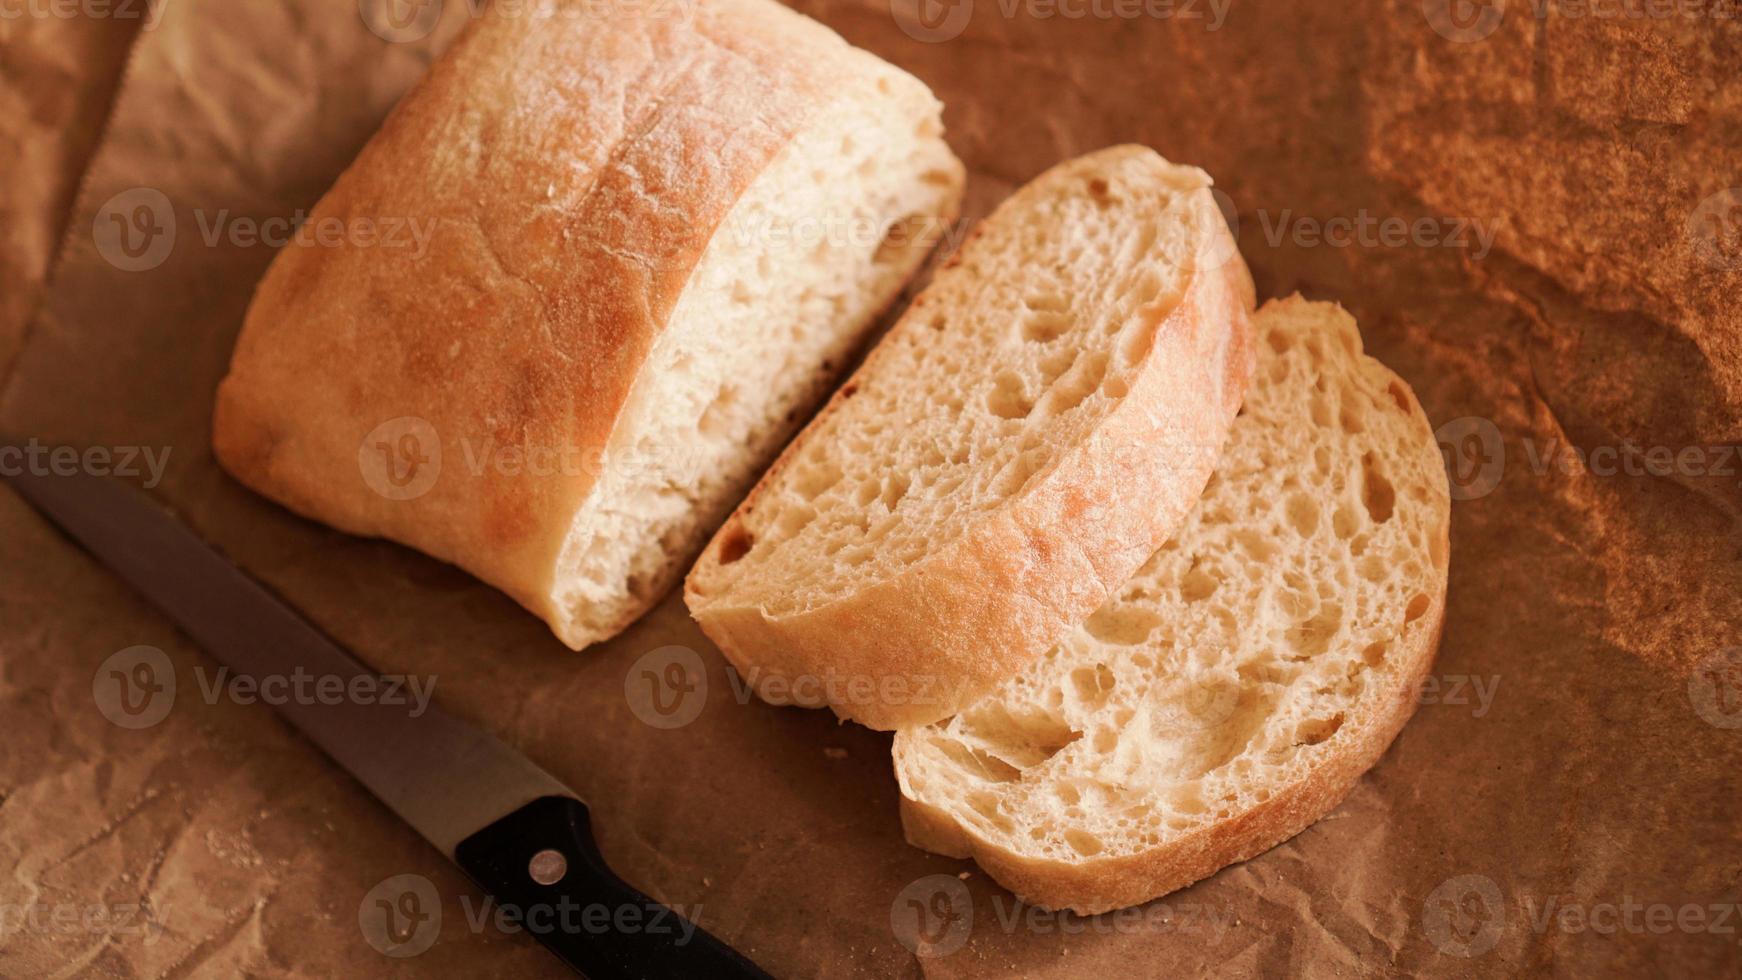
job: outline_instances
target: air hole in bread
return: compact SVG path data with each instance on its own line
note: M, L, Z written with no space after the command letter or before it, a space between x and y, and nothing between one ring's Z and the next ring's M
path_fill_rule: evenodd
M1366 664L1375 667L1380 666L1384 661L1388 651L1388 644L1382 639L1368 644L1362 651L1362 657Z
M1412 622L1425 614L1430 603L1428 596L1421 594L1416 594L1410 601L1405 610L1405 623Z
M1290 525L1301 538L1310 538L1316 532L1320 517L1319 505L1311 497L1304 493L1296 493L1290 497L1287 506L1287 515Z
M1013 825L1010 819L999 810L997 798L988 793L979 793L970 798L970 805L983 818L1005 833L1010 833L1013 829Z
M1315 745L1323 743L1334 735L1341 727L1345 719L1344 714L1340 712L1327 718L1303 721L1297 728L1294 745Z
M1347 505L1339 504L1333 514L1332 526L1337 539L1346 541L1354 537L1359 529L1359 522L1352 510Z
M752 536L740 526L734 526L726 534L722 540L719 550L719 563L724 564L731 564L743 559L749 552L753 545Z
M1022 377L1014 372L1008 371L999 374L995 380L993 387L987 398L987 409L999 418L1008 419L1023 419L1029 415L1033 407L1033 399L1028 396L1025 390Z
M1077 407L1099 390L1106 375L1108 360L1106 352L1095 352L1080 359L1075 369L1053 387L1049 393L1050 410L1056 414L1061 414Z
M1089 180L1088 185L1089 195L1099 204L1104 205L1110 202L1110 188L1108 182L1104 179L1096 177Z
M1219 581L1212 575L1200 568L1194 567L1181 580L1181 597L1188 602L1199 602L1214 596L1219 586Z
M1387 392L1401 411L1407 412L1411 411L1410 397L1401 382L1392 381L1387 388Z
M1090 856L1099 853L1105 848L1100 838L1093 834L1076 828L1072 828L1065 831L1064 838L1067 844L1081 856Z
M1066 333L1072 327L1072 321L1065 313L1046 310L1032 310L1023 318L1021 334L1023 340L1038 343L1049 343Z
M1375 523L1383 524L1391 518L1395 505L1395 492L1393 486L1380 470L1378 461L1372 452L1364 456L1362 461L1363 481L1363 502L1370 516Z
M1071 673L1070 678L1079 702L1088 707L1095 707L1103 703L1116 685L1116 679L1108 666L1104 663L1099 663L1091 667L1079 667Z
M1144 642L1150 634L1161 623L1159 616L1145 609L1134 607L1122 607L1110 604L1096 611L1084 624L1086 630L1098 641L1116 645L1134 645Z
M906 494L910 486L911 481L906 475L894 474L885 479L881 500L886 510L892 513Z

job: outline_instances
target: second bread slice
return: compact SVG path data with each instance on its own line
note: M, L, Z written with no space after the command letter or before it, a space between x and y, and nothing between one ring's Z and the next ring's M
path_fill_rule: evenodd
M821 706L877 729L922 724L951 715L1043 652L1096 608L1165 541L1203 491L1250 378L1252 284L1200 170L1168 163L1146 147L1119 146L1060 164L1016 193L981 224L816 420L802 432L713 539L686 580L686 602L701 626L765 700Z
M1385 750L1412 712L1438 642L1448 578L1450 497L1433 429L1406 383L1363 351L1355 323L1341 308L1296 297L1268 304L1258 313L1259 373L1213 483L1174 539L1066 640L954 719L898 733L892 747L908 841L931 851L974 859L1027 903L1091 914L1143 902L1192 883L1294 835L1335 807Z

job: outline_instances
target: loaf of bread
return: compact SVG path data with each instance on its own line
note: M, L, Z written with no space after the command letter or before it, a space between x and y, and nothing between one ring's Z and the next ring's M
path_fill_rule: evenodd
M1412 713L1437 646L1447 586L1449 494L1436 436L1406 383L1363 352L1355 323L1339 307L1294 298L1266 305L1258 314L1258 374L1216 475L1185 525L1117 594L1053 649L953 719L898 733L893 750L908 840L931 851L974 859L999 882L1033 904L1090 914L1142 902L1185 886L1289 838L1332 809L1382 754Z
M575 649L618 633L676 582L712 530L838 379L873 325L956 213L964 172L942 139L939 105L923 84L772 0L666 4L565 1L490 6L441 57L312 212L310 228L424 228L426 239L311 234L279 254L256 292L216 404L214 443L219 461L241 481L298 512L350 532L391 538L468 569L542 616Z
M686 580L686 600L696 620L764 699L832 707L841 716L884 730L950 716L1044 652L1097 607L1162 544L1197 499L1215 463L1250 376L1252 284L1201 170L1170 164L1147 148L1121 145L1060 164L1021 189L982 222L818 417L796 439L709 544Z

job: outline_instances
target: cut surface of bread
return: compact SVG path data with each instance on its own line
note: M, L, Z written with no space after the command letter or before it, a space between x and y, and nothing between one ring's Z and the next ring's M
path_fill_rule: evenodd
M943 140L939 104L921 82L771 0L714 0L676 12L648 4L576 2L482 13L432 68L313 211L310 222L398 218L430 223L428 245L420 250L304 243L283 249L258 289L217 402L213 441L221 463L244 483L306 515L354 533L389 537L466 568L537 612L574 649L618 633L674 585L711 532L832 385L957 211L964 171Z
M1092 914L1156 898L1257 854L1302 830L1334 807L1384 751L1413 711L1439 640L1448 571L1449 492L1433 430L1406 383L1363 352L1355 323L1341 308L1296 297L1268 304L1257 313L1258 372L1212 483L1178 533L1100 609L1044 656L953 719L898 732L893 752L908 840L922 848L975 861L1029 903Z
M1216 460L1250 375L1251 282L1200 170L1168 163L1148 148L1121 145L1060 164L1021 189L976 228L817 419L800 434L710 543L686 581L686 601L701 626L764 698L830 706L843 716L880 729L947 717L1039 654L1096 607L1161 544L1197 498Z

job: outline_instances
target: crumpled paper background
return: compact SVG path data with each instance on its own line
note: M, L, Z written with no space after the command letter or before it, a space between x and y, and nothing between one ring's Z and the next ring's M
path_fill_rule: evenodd
M970 864L921 854L902 843L886 738L816 713L747 702L675 598L608 646L574 656L512 602L457 571L392 544L350 538L295 518L227 480L206 446L211 397L269 245L240 243L227 231L310 206L470 12L468 0L385 6L374 0L158 3L146 29L102 5L0 21L1 143L11 151L0 203L0 428L54 442L171 452L157 497L380 671L433 677L438 702L504 736L591 801L603 849L617 870L784 976L1625 973L1736 974L1742 952L1742 305L1742 10L1717 4L1362 2L999 0L810 0L799 8L926 80L946 103L950 141L970 167L969 218L1056 160L1118 141L1141 141L1214 174L1263 297L1299 291L1349 307L1374 353L1411 382L1441 433L1455 490L1452 579L1443 647L1415 720L1339 809L1293 841L1134 913L1079 920L1024 909ZM0 508L0 976L561 976L529 938L474 922L483 901L456 871L264 707L205 696L215 663L7 491ZM137 644L164 650L179 692L160 723L130 730L104 716L102 664ZM706 674L675 727L633 692L672 645L696 650ZM395 958L370 943L373 900L403 887L419 875L430 915ZM99 229L139 216L135 256ZM159 255L144 236L168 216L177 232Z

